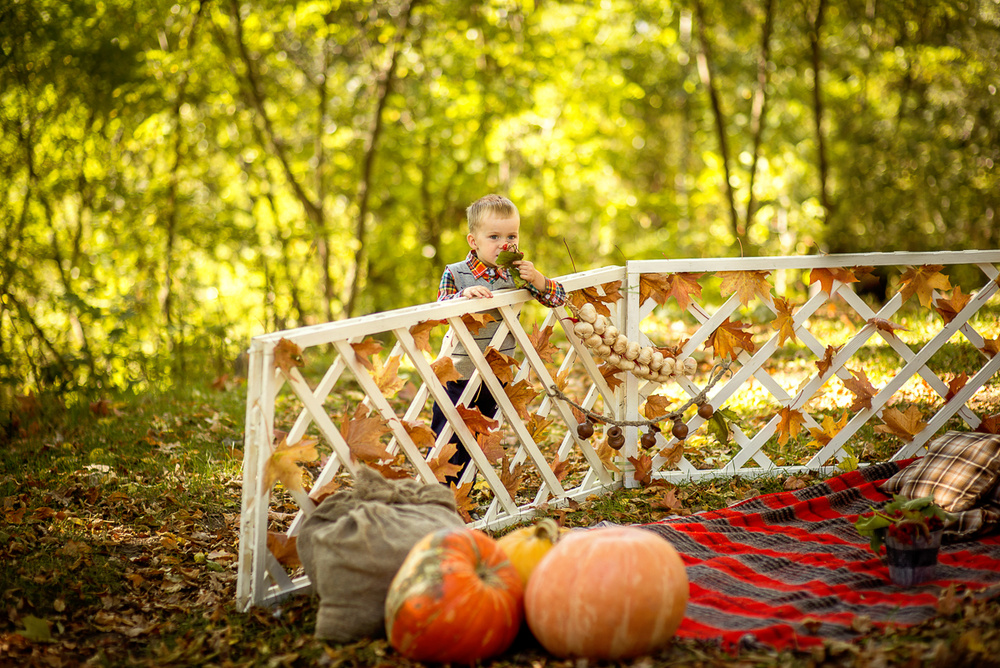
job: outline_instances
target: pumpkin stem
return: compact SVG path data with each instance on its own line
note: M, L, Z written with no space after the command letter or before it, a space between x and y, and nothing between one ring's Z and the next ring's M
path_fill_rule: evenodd
M560 537L560 529L558 525L553 519L547 517L539 520L534 526L535 536L540 539L547 540L554 545Z

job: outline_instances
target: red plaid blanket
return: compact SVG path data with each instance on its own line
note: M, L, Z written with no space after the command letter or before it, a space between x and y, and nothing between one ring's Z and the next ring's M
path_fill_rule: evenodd
M948 586L983 597L1000 597L1000 535L942 546L935 581L906 589L890 583L885 562L870 551L868 540L857 535L853 524L858 515L890 499L877 486L909 462L889 462L850 472L801 490L763 495L720 510L643 525L670 541L685 560L692 593L679 637L716 640L729 649L762 647L807 649L828 640L851 641L859 636L858 627L912 626L936 615L939 596ZM871 624L855 624L864 618Z

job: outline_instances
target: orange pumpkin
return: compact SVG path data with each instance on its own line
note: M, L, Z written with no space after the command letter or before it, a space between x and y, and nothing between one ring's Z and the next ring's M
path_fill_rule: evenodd
M523 587L519 573L493 538L478 530L461 527L438 530L424 537L410 551L390 585L386 601L386 631L390 643L400 654L418 661L468 664L498 654L508 648L517 635L523 618Z
M534 570L525 593L526 620L533 634L548 651L556 656L612 660L631 658L653 652L668 643L682 622L689 595L689 583L682 559L667 541L646 530L633 527L610 527L565 534Z

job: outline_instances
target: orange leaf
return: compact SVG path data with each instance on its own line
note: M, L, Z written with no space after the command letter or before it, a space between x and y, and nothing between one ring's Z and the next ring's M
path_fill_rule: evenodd
M670 411L671 400L663 395L649 395L642 409L644 417L648 420L658 420L666 416Z
M433 448L436 439L436 435L430 427L421 422L412 422L405 420L401 421L405 431L418 449L425 452Z
M513 382L513 373L511 368L517 365L517 360L489 346L485 353L486 359L495 376L503 383L507 384Z
M888 320L881 318L873 317L868 320L867 323L874 326L878 330L882 331L894 336L896 330L908 331L906 327L894 323Z
M649 279L648 289L652 298L663 306L671 296L675 299L680 308L686 310L692 302L692 297L701 298L702 288L698 280L704 273L681 273L672 274L653 274L643 275L640 284L640 304L642 300L642 280Z
M297 462L316 461L320 455L314 446L319 442L315 439L302 439L293 444L288 444L283 437L280 444L275 448L267 462L265 476L265 485L268 490L279 479L288 490L304 491L302 480L303 471Z
M783 407L779 413L780 419L777 429L779 435L778 440L779 445L785 445L790 438L796 438L805 419L804 415L800 411L787 407Z
M658 455L664 458L664 465L668 467L676 466L681 460L683 456L685 448L685 441L674 441L672 445L668 445L659 451Z
M549 427L554 421L543 418L537 414L532 413L527 420L525 425L533 441L537 443L543 440ZM573 408L574 414L579 410L574 407Z
M567 368L558 373L553 380L555 385L558 390L563 391L567 388L568 384L571 367L567 367Z
M441 320L428 320L413 326L408 330L413 338L417 348L429 354L433 354L430 344L430 332L439 325L445 322Z
M342 436L348 445L352 455L358 460L366 462L376 462L382 460L390 460L393 458L379 439L390 430L381 417L361 417L364 407L359 405L358 409L354 417L349 417L345 409L340 429Z
M987 433L996 434L1000 433L1000 413L997 413L984 418L976 431L982 433Z
M557 454L555 458L550 464L550 467L554 474L557 480L561 482L569 472L568 461L561 461Z
M865 409L871 409L872 405L871 400L878 391L870 382L862 368L857 371L849 370L853 378L842 381L845 387L854 394L855 400L848 410L855 412Z
M774 326L778 331L778 345L780 346L787 340L795 341L797 337L795 332L792 306L786 298L778 297L774 302L777 312L774 322Z
M444 384L450 381L462 380L462 376L455 368L452 357L443 357L436 360L430 365L439 381Z
M550 338L553 332L553 326L548 326L540 330L536 322L534 323L532 332L529 337L533 347L541 359L545 362L553 363L555 358L555 354L559 352L559 348L550 343Z
M994 338L996 339L984 339L984 345L981 350L987 357L991 358L1000 353L1000 339Z
M747 306L754 296L759 296L765 303L771 303L771 286L767 279L771 271L755 271L721 271L717 274L722 280L720 291L723 298L736 292L742 305Z
M946 402L950 401L968 382L968 376L964 371L953 378L948 384L949 390L945 398Z
M813 438L809 445L815 446L818 450L826 445L846 426L848 418L848 413L844 413L839 420L835 421L833 417L829 415L825 416L820 429L810 428L809 431Z
M939 272L943 269L943 265L924 265L917 268L908 268L901 278L903 287L901 292L904 302L910 298L913 294L917 294L921 304L926 307L931 306L933 290L944 292L951 289L949 278Z
M811 270L808 284L819 282L822 290L829 295L833 295L833 284L835 280L845 284L858 282L854 271L846 268L836 267L831 268L818 268Z
M739 322L731 322L728 317L712 334L706 342L706 347L712 347L717 357L723 358L736 359L738 355L737 350L744 350L751 353L755 350L751 334L744 331L749 325Z
M370 358L378 354L382 348L382 343L370 337L359 343L350 344L355 353L358 362L370 370L373 368Z
M621 473L621 470L615 465L614 460L618 452L607 444L607 440L605 437L597 446L596 451L601 461L608 470L617 473Z
M496 320L496 318L488 313L476 313L474 314L464 314L461 318L466 327L473 336L477 335L480 330L487 324Z
M294 343L282 337L275 346L274 351L274 362L277 367L283 370L286 374L290 373L291 368L304 366L301 347Z
M825 375L829 371L832 366L834 358L843 346L835 346L829 345L825 350L823 359L815 363L821 376Z
M333 480L320 487L314 487L309 494L309 498L318 504L326 498L336 492L341 486L339 482Z
M621 373L621 370L609 364L602 364L599 368L605 381L612 390L614 390L621 386L623 379L618 376L617 374Z
M628 460L634 465L635 479L644 487L649 486L652 482L652 458L647 454L641 454L637 457L629 457Z
M473 482L470 482L453 489L456 501L457 510L466 522L471 522L472 518L469 512L477 507L476 503L470 497L474 487Z
M268 531L267 536L267 548L275 557L279 563L287 568L292 569L298 568L301 564L297 551L297 536L289 536L283 533Z
M477 442L490 463L495 463L501 460L505 455L505 451L502 444L503 434L500 430L496 430L488 433L476 433Z
M528 381L526 378L514 384L505 386L505 393L511 401L516 411L523 421L529 418L529 413L527 405L537 397L539 393Z
M951 297L947 299L940 298L936 301L935 308L942 317L946 325L951 322L957 315L968 303L972 297L971 295L964 295L960 286L955 286Z
M445 443L438 455L427 462L429 467L439 482L444 483L447 477L457 477L459 473L462 469L462 465L449 463L449 459L457 453L457 445L451 442Z
M391 356L384 367L379 357L372 357L372 375L373 379L384 397L390 397L394 396L402 389L405 384L405 380L398 377L397 373L401 360L401 356Z
M500 478L501 482L512 498L514 498L524 476L524 465L520 463L512 467L505 455L501 464Z
M875 431L881 433L887 433L895 435L908 442L927 425L921 418L921 413L917 407L910 405L904 413L895 408L884 408L880 416L885 424L876 426Z
M473 434L482 433L487 433L499 427L499 422L493 419L487 417L478 409L472 409L461 405L456 407L460 415L467 426Z
M600 290L596 287L589 287L569 293L567 301L577 309L587 303L592 303L598 313L610 317L611 311L605 304L614 303L623 298L620 292L621 281L616 281L602 285Z
M408 479L412 477L411 473L407 470L399 466L392 463L379 463L370 462L366 465L372 469L379 472L382 476L388 480ZM405 456L400 456L394 461L405 461Z

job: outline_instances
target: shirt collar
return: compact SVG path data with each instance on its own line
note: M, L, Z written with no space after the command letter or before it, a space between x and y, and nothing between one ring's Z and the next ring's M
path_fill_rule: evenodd
M475 250L470 250L466 261L469 268L475 278L480 279L485 277L491 279L508 277L508 272L505 268L499 267L491 267L482 262L479 258Z

